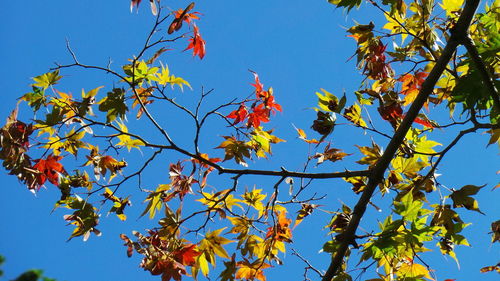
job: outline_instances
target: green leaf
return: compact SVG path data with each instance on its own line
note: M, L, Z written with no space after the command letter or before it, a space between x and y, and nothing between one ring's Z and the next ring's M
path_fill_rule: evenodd
M102 112L107 112L107 123L114 121L117 117L124 118L125 114L129 109L125 103L125 91L120 88L114 88L112 91L107 93L107 97L105 97L99 102L99 110Z
M408 221L412 221L416 220L423 205L423 202L422 202L418 200L414 200L413 195L413 194L410 190L407 194L402 197L400 202L395 202L395 212L403 217Z
M50 86L57 84L58 81L63 77L59 75L59 70L55 70L54 72L48 72L41 75L33 78L33 80L37 83L32 84L32 86L39 87L46 89Z
M21 99L29 103L28 104L35 112L39 110L41 106L46 106L47 100L45 96L45 90L42 88L32 86L33 92L28 93L22 96Z

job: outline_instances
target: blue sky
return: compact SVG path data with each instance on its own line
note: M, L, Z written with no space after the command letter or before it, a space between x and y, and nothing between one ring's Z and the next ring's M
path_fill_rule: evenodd
M204 14L198 24L207 45L207 55L202 62L188 51L183 53L185 42L168 45L172 50L162 56L162 61L168 64L173 73L189 81L194 89L175 93L181 102L192 103L201 88L214 89L214 95L208 101L208 106L237 97L242 98L252 93L252 76L248 69L258 72L263 83L274 88L276 99L285 109L273 119L268 128L275 128L275 134L289 142L275 146L273 160L260 160L252 165L259 168L299 170L307 156L308 146L297 139L293 125L307 130L315 117L316 92L322 87L338 95L345 91L350 102L354 102L354 93L362 79L353 60L348 61L355 49L354 39L346 37L345 29L354 24L380 20L377 11L365 8L348 15L324 1L277 0L273 1L198 1L195 10ZM30 90L30 78L45 72L57 62L62 64L72 62L64 41L68 39L80 62L105 66L110 59L116 70L138 51L153 22L146 0L137 13L130 13L128 0L89 1L31 1L6 1L0 11L0 51L3 63L0 73L3 98L0 108L3 118L15 107L17 98ZM144 197L133 184L129 185L133 204L128 213L129 218L124 224L112 215L107 217L105 208L99 224L104 236L91 238L85 243L79 237L65 243L72 230L62 220L65 210L53 210L53 204L59 197L59 191L51 185L34 196L13 177L4 172L0 175L3 186L0 190L0 253L8 259L3 267L7 280L30 268L42 268L47 276L68 281L95 280L159 280L140 269L138 255L127 259L119 234L153 227L157 222L139 216L145 206L141 203ZM474 223L466 231L473 247L456 249L461 263L460 271L453 260L436 253L423 256L436 272L438 279L455 278L459 280L494 280L499 276L477 273L480 267L498 262L499 247L490 243L489 224L499 218L498 191L490 191L498 181L498 147L486 147L488 136L477 134L466 138L442 161L441 184L457 189L466 184L489 185L478 194L481 209L487 216L471 212L464 213L463 220ZM328 222L328 215L318 212L294 230L294 246L317 267L324 269L328 264L328 255L317 253L328 237L322 227ZM68 70L63 73L64 81L60 87L75 94L100 86L111 89L114 81L102 73ZM352 206L358 199L344 182L334 181L316 181L311 192L328 195L324 209L337 210L342 202ZM345 125L332 135L333 144L352 154L358 150L352 144L368 145L371 138ZM284 266L269 269L268 280L297 280L302 276L304 264L288 251ZM179 113L155 108L166 127L174 131L178 141L189 140L190 132L177 129L190 125ZM167 180L168 161L175 162L180 156L167 154L156 169L147 173L143 185L152 189L159 177ZM203 146L208 151L220 143L224 129L209 126ZM277 179L245 177L240 188L257 186L268 191ZM371 207L363 223L367 228L383 217ZM362 169L359 165L334 164L317 170ZM173 9L184 8L189 2L162 1ZM131 166L147 157L149 151L132 155ZM446 132L436 132L435 139L444 143L452 137ZM230 183L228 177L214 178L214 185L224 186ZM130 128L148 132L130 118ZM21 107L21 117L31 118L29 108ZM378 196L375 200L383 205L387 200ZM434 118L442 118L443 111L436 111ZM361 278L369 279L373 275L365 274ZM310 136L319 137L309 129Z

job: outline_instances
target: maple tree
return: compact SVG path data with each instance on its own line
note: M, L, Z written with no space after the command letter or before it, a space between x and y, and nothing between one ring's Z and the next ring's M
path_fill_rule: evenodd
M32 91L22 96L21 103L9 116L0 133L0 157L6 170L36 194L42 186L59 188L61 195L54 208L70 209L63 217L73 229L68 240L81 236L85 240L107 230L98 228L102 212L114 213L120 221L126 221L132 197L144 202L141 217L146 216L152 221L150 229L121 234L125 257L140 257L140 267L163 280L218 278L222 280L266 280L266 271L272 267L286 266L286 253L292 251L305 265L304 278L344 281L360 278L355 271L370 272L369 280L437 280L431 265L424 261L422 254L433 249L458 261L455 246L468 246L471 239L461 232L470 225L462 217L468 210L484 215L475 196L483 189L500 187L492 183L466 183L462 187L448 188L436 178L441 161L467 134L486 132L485 145L500 144L500 96L498 91L500 67L500 7L498 1L479 8L479 0L451 1L365 1L385 18L385 23L378 27L372 22L356 24L346 30L355 47L353 58L363 78L356 92L339 95L323 89L306 98L314 107L316 119L310 121L310 129L294 127L298 137L287 142L304 142L309 149L303 152L307 159L299 172L282 168L259 169L262 158L273 160L272 148L285 142L270 125L277 114L287 114L280 102L284 97L275 93L268 78L250 69L248 82L253 94L234 96L211 107L204 102L216 93L201 89L194 104L178 102L176 95L188 88L196 91L186 79L174 75L162 59L174 51L167 44L182 44L179 53L188 52L201 61L208 55L203 34L203 16L194 2L169 12L160 0L150 0L153 27L140 51L119 68L82 64L68 43L68 50L73 60L33 78ZM317 268L293 248L295 228L305 227L312 213L323 212L330 219L324 226L328 233L320 253L329 263L328 268ZM63 85L66 69L95 70L112 77L112 88L94 84L92 90L74 96ZM325 209L329 198L315 194L313 182L330 179L345 182L358 202L351 206L343 203L335 209ZM155 116L159 103L165 108L178 110L194 123L189 145L175 136L182 128L167 126ZM359 150L350 154L334 146L336 130L347 123L371 141L370 145L351 144ZM169 177L157 177L155 185L142 188L141 178L161 157L170 163L161 165ZM384 219L368 230L360 223L369 205L380 210L378 204L385 204ZM331 4L349 11L363 4L360 0L328 0ZM491 218L492 243L500 242L500 218ZM485 261L484 267L476 270L489 274L500 273L498 261ZM456 134L447 144L441 144L433 139L439 130ZM19 120L19 111L29 108L36 114L31 123ZM359 169L329 169L316 172L313 168L329 166L332 162ZM251 175L272 179L267 186L253 185ZM433 120L434 112L451 114L445 122ZM127 159L136 153L141 154L142 163L131 165ZM135 183L139 186L140 194L131 195L125 187ZM134 124L148 124L155 136L146 133ZM141 9L141 0L131 0L130 10ZM204 144L207 138L218 138L218 146ZM217 177L226 179L225 184L213 184ZM211 134L203 132L210 122Z

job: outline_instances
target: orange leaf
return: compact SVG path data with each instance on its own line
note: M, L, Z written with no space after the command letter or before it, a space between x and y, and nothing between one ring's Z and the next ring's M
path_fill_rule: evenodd
M270 265L259 260L257 260L252 263L245 259L244 261L241 261L237 263L238 270L237 271L235 277L235 279L241 279L252 280L256 279L262 281L266 281L266 278L262 270L270 267Z
M53 184L57 186L59 185L58 178L59 180L59 174L67 174L62 164L57 161L62 160L62 156L55 156L51 154L45 159L38 159L36 164L32 167L40 172L36 175L37 181L37 190L48 180Z
M290 243L291 241L292 235L290 227L292 220L287 218L286 215L286 211L281 211L278 216L278 220L277 224L273 227L269 227L266 235L266 239L273 236L278 241L284 241Z
M404 102L404 106L411 104L415 99L419 92L422 84L425 80L429 73L423 72L416 72L415 75L409 73L402 76L397 81L403 82L401 92L402 95L405 95ZM424 106L425 106L428 111L428 103L426 102Z

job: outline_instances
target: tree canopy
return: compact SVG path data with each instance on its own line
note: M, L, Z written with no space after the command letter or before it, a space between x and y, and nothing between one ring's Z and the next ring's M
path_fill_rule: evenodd
M500 97L499 93L500 49L500 7L498 2L462 1L383 1L333 0L312 6L328 12L321 18L310 12L308 21L301 21L310 4L277 5L275 18L248 13L235 14L229 2L216 14L210 4L131 0L128 18L135 20L119 28L131 41L115 41L103 58L100 53L79 54L86 44L66 39L66 58L42 73L36 73L0 130L0 157L7 172L35 195L52 192L53 198L44 198L44 206L63 217L70 248L76 239L105 240L95 251L117 250L109 244L121 246L118 264L127 259L160 280L245 280L288 279L349 281L354 280L460 280L460 275L498 278L500 267L498 258L480 254L477 268L465 268L481 275L453 274L468 258L460 255L459 249L482 243L498 253L500 222L494 198L500 186L493 178L499 167L494 146L500 145ZM315 26L327 17L348 17L347 25ZM110 26L93 29L91 37L114 37L106 33ZM260 53L252 53L242 46L245 36ZM281 20L301 28L297 31L279 28ZM274 66L272 59L282 52L288 59ZM478 169L493 175L486 181L478 176ZM235 21L240 17L251 17L248 26ZM234 60L244 67L236 70L230 66ZM456 262L441 266L443 257ZM265 38L251 27L268 32ZM113 236L98 237L112 231L120 231ZM14 233L23 229L6 224ZM283 77L276 87L272 77ZM28 199L8 197L17 203ZM300 52L302 44L309 48L306 53ZM211 51L219 56L210 62Z

